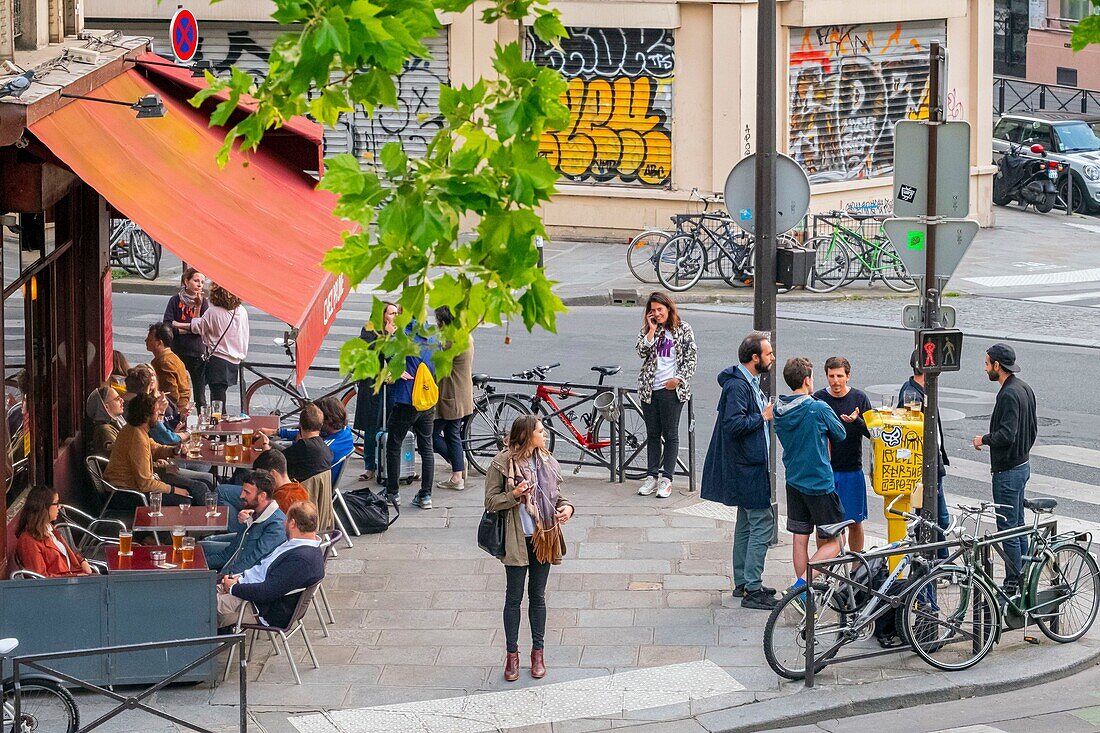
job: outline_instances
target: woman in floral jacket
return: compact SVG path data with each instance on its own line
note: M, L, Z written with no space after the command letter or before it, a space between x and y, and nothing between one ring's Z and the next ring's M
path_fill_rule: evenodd
M696 369L697 350L692 328L680 319L674 302L664 292L654 292L647 300L643 322L636 349L643 362L639 378L640 395L647 432L647 477L639 489L639 495L655 494L661 499L671 495L671 485L678 457L680 415L684 405L690 397L690 382Z

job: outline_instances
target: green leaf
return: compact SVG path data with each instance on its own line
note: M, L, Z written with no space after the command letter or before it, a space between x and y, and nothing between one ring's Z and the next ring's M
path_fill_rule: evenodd
M319 188L341 194L362 193L366 179L357 159L349 154L340 154L325 159L325 173L320 183Z
M387 173L392 177L405 172L408 164L408 158L400 142L392 141L382 147L379 157Z
M1074 52L1079 52L1089 45L1096 44L1100 44L1100 15L1093 14L1086 17L1076 24L1071 28L1072 32L1071 47Z
M313 38L313 46L319 54L346 53L350 45L350 38L349 29L343 11L339 8L333 8L323 19Z
M549 44L558 45L559 41L568 35L567 31L560 19L560 11L554 10L540 14L535 20L533 24L533 30L536 36L544 42Z

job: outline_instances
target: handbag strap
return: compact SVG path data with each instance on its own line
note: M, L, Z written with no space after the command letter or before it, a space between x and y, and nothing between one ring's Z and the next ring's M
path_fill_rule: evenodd
M217 348L222 342L235 321L238 306L232 312L230 321L225 328L216 342L213 347L210 347L209 356L213 356Z

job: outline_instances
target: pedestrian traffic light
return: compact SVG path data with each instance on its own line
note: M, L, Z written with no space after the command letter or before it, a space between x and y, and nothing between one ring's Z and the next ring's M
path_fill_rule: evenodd
M918 331L918 342L919 368L922 373L926 374L960 370L962 346L962 331L954 329L936 329Z

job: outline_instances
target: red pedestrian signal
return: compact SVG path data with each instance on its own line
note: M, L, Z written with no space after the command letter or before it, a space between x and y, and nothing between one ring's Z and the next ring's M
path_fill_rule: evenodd
M919 367L921 372L926 374L960 370L962 347L962 331L954 329L938 329L936 330L922 330L918 332L918 343Z

